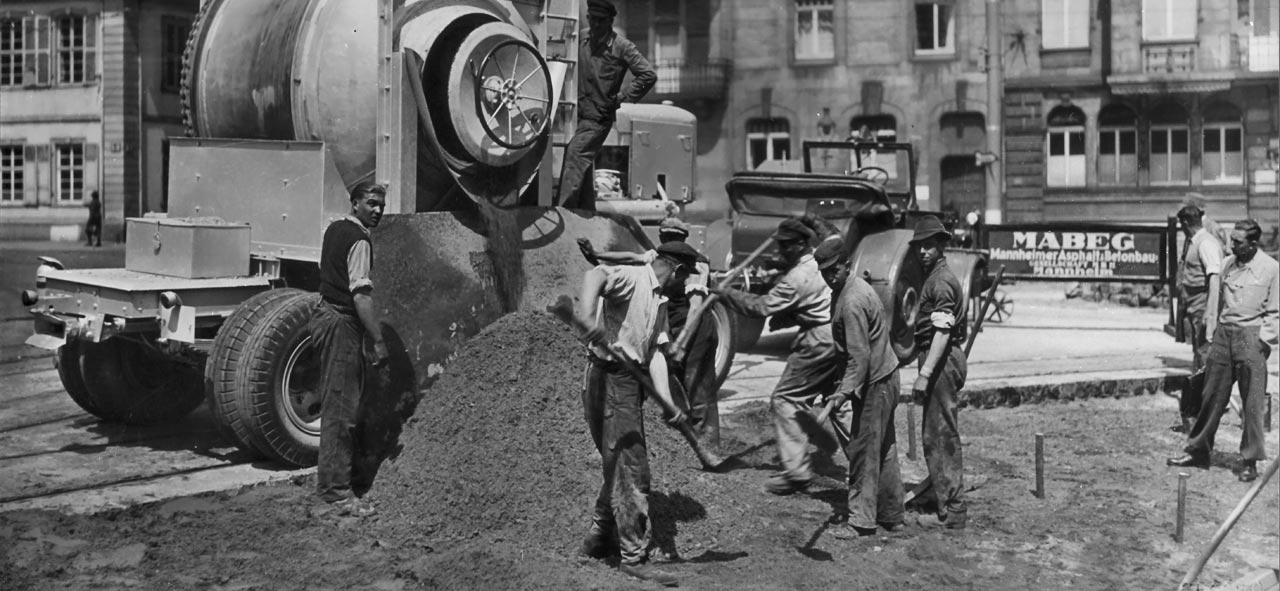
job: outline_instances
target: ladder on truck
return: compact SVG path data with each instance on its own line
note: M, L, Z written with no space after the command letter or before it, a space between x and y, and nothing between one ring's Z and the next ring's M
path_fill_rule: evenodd
M556 164L562 161L564 151L576 130L578 89L577 77L580 37L580 0L512 0L523 13L528 8L538 9L537 19L530 19L537 39L539 51L548 64L552 80L553 91L557 105L551 127L550 145L543 157L538 176L538 206L555 206L556 175L560 174Z

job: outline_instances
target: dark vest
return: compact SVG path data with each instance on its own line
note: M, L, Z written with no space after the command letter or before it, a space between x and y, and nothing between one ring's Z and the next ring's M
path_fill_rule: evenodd
M320 294L323 300L340 312L352 316L356 315L353 296L349 289L350 279L348 268L348 255L352 247L359 241L369 241L362 227L357 223L344 218L329 225L324 235L320 263ZM372 249L370 255L372 268Z

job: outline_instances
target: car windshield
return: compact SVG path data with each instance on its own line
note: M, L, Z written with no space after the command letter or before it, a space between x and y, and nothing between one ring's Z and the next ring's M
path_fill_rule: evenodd
M888 193L906 193L910 191L909 165L910 153L904 149L899 149L889 145L870 143L825 142L805 147L810 172L814 173L853 176L883 184Z

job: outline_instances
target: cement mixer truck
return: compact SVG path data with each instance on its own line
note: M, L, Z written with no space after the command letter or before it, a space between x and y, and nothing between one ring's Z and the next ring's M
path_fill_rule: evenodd
M634 218L559 209L553 199L559 151L573 131L579 6L577 0L208 0L199 13L184 57L183 106L189 137L171 140L167 215L128 218L125 268L76 271L46 257L23 301L35 319L31 344L58 351L54 360L67 393L84 410L106 421L142 425L176 420L206 402L215 423L230 441L253 456L300 466L316 463L321 405L316 390L318 359L306 327L316 298L321 240L326 225L349 211L347 188L370 177L389 187L387 212L374 234L374 283L393 362L384 376L367 376L365 386L383 389L382 400L412 408L466 339L507 312L542 309L562 294L573 294L587 266L574 241L585 236L602 249L639 251L652 246ZM648 164L628 181L643 195L650 179L693 179L693 117L674 106L641 105L628 122L665 126L681 150L660 142L618 142ZM732 358L732 321L723 308L710 315L722 334L717 362L723 377Z

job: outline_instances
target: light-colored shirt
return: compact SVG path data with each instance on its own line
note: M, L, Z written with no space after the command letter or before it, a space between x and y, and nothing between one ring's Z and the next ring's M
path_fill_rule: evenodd
M797 325L803 330L830 323L831 319L831 290L822 278L816 262L811 253L803 256L766 294L758 295L732 291L726 292L726 301L737 311L749 317L762 318L785 313Z
M366 289L371 290L373 286L370 276L371 262L371 254L370 241L361 240L354 243L347 255L348 285L349 291L354 294L360 289ZM370 235L368 228L355 216L348 214L343 219L353 223L363 231L366 236Z
M602 305L598 312L597 324L605 331L605 338L628 357L641 365L647 364L658 346L669 342L667 327L666 298L660 295L661 285L651 265L632 266L628 265L616 266L600 265L595 268L605 274L605 280L601 290ZM593 348L593 353L602 358L611 357L607 352Z
M1221 301L1222 305L1219 315L1219 324L1229 326L1260 326L1260 339L1274 347L1280 344L1280 277L1280 263L1265 253L1259 250L1249 262L1241 262L1233 255L1226 258L1223 264Z
M1202 227L1191 237L1189 246L1183 254L1179 269L1179 285L1183 291L1184 296L1208 292L1207 280L1210 275L1219 274L1221 270L1223 255L1222 246L1214 235Z

